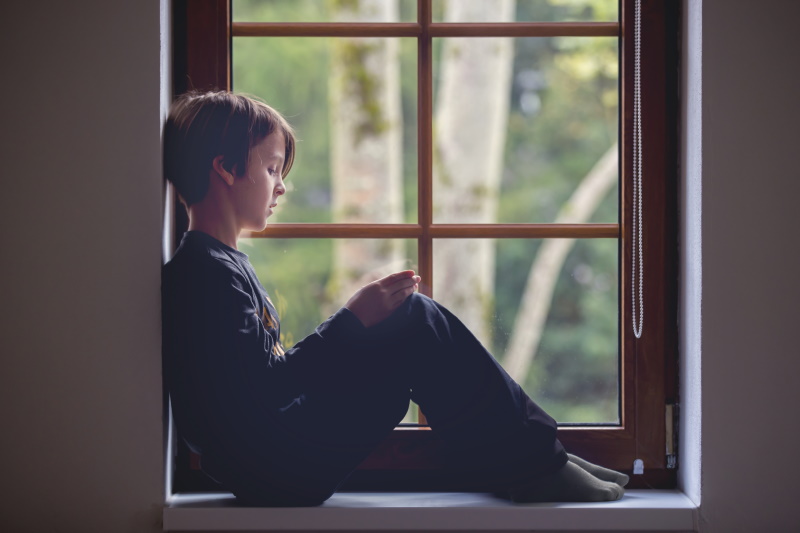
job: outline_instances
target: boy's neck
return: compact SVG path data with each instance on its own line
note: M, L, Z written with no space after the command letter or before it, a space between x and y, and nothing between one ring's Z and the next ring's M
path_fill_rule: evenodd
M233 249L238 250L236 238L232 238L227 234L223 234L211 227L195 226L190 225L188 229L190 231L202 232L212 237Z
M207 234L230 247L238 250L237 241L240 231L233 221L232 217L228 217L224 216L215 209L210 210L201 203L189 206L189 231L199 231Z

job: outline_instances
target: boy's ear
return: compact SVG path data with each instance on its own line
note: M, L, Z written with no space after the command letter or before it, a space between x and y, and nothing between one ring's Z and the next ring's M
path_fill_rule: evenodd
M223 163L224 157L221 155L219 155L213 159L212 163L212 167L217 174L230 186L232 186L236 177L230 172L224 168Z

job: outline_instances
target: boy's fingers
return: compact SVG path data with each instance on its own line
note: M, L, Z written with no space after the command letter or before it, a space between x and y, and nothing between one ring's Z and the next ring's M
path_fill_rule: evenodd
M392 296L393 296L393 300L392 304L393 308L398 308L414 291L414 286L406 287L399 291L395 292Z
M389 289L391 293L395 293L406 290L410 289L412 290L408 293L413 292L414 287L418 284L420 279L419 276L412 276L414 277L399 280L394 283Z
M383 285L389 285L395 283L399 281L413 277L415 273L413 270L407 270L388 275L380 280L378 281Z

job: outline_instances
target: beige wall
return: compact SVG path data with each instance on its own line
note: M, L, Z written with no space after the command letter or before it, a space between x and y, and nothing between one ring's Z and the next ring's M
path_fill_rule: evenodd
M800 222L800 158L800 63L796 57L800 47L800 1L703 0L702 5L702 375L702 524L705 531L800 531L797 484L800 468L794 458L800 449L800 386L800 344L798 338L800 311L800 254L798 250Z
M160 149L160 5L155 1L82 0L73 2L3 2L0 23L1 108L0 113L2 273L0 284L0 527L1 531L156 531L163 502L159 288L161 205Z
M163 496L159 310L161 191L159 168L161 101L159 31L160 3L83 0L74 2L16 2L4 4L0 25L0 64L3 68L0 116L2 271L0 337L0 530L158 531ZM800 397L794 383L800 372L795 322L800 314L797 196L800 191L797 166L800 85L794 55L800 48L794 21L800 20L800 4L793 1L706 0L701 4L703 53L688 86L702 78L701 119L694 113L692 143L685 157L684 245L686 250L684 319L692 321L681 346L696 372L687 376L702 385L702 397L687 418L692 438L683 440L691 464L699 465L702 428L702 475L683 476L688 491L700 500L703 531L784 531L799 523L795 511L797 464L792 458L800 446L796 413Z

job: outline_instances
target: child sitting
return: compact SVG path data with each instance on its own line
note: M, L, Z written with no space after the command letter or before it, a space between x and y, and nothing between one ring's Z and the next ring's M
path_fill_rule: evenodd
M506 494L515 501L603 501L620 499L627 476L568 455L556 437L557 423L525 394L452 312L416 291L421 278L412 271L400 271L362 287L342 308L291 349L284 350L280 342L280 323L276 310L244 253L236 248L241 230L262 231L285 191L284 180L295 158L295 136L286 119L262 101L226 92L183 94L172 106L165 129L165 173L189 212L189 230L163 271L163 325L165 377L179 434L193 451L201 455L203 471L249 505L317 505L325 501L402 419L411 399L419 405L447 450L447 472L463 488ZM357 422L343 429L337 415L344 407Z

